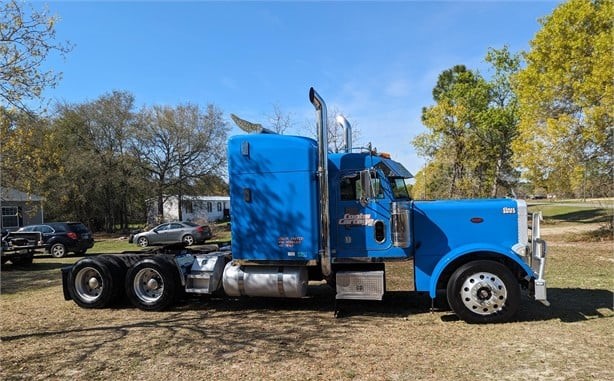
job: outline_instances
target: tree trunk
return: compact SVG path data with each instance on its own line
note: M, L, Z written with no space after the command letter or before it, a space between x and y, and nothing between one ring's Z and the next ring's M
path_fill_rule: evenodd
M493 177L493 183L491 191L491 195L492 199L497 197L498 185L498 181L500 174L502 164L502 160L503 159L499 158L495 166L495 171Z
M179 221L183 221L182 205L183 201L182 195L181 192L178 195L178 217Z
M158 195L157 208L157 219L156 223L160 223L163 222L164 216L164 198L162 195Z

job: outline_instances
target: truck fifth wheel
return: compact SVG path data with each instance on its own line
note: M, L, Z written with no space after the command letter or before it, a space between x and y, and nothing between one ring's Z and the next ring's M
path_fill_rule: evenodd
M301 298L307 295L308 280L326 280L336 291L336 300L382 300L385 290L386 262L413 260L415 291L428 293L433 300L438 293L445 293L450 307L462 319L471 323L491 323L509 321L518 309L521 287L527 288L535 299L547 305L545 272L546 244L540 237L540 214L532 214L531 232L526 202L516 199L416 201L410 198L405 182L413 176L403 165L369 148L352 147L350 124L342 117L337 121L345 130L345 148L340 152L329 152L327 138L327 115L325 102L312 87L308 96L316 111L318 139L274 134L258 125L233 117L237 124L249 133L229 138L228 152L232 229L231 251L203 253L182 248L160 250L158 254L119 254L84 259L62 270L65 300L72 299L83 308L103 308L124 297L142 310L160 310L170 307L180 294L211 294L222 289L227 296Z

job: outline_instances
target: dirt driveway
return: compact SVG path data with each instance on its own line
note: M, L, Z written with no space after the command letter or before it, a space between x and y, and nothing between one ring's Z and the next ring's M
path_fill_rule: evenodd
M390 293L382 303L352 303L345 306L345 316L333 319L334 295L326 285L312 284L313 297L301 300L235 299L192 299L166 312L147 313L130 307L88 311L62 299L60 269L76 259L36 259L33 268L5 267L1 273L0 322L1 380L103 380L118 379L141 380L184 380L201 379L224 380L472 380L481 379L514 380L614 380L612 361L614 322L613 302L614 248L612 243L568 243L559 232L543 230L550 245L548 274L550 307L524 299L516 322L496 325L469 325L456 319L450 311L440 310L430 313L430 299L409 292L412 284L411 262L386 267Z

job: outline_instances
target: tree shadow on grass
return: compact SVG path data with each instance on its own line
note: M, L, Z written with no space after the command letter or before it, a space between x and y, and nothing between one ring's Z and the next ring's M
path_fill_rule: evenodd
M568 323L583 321L598 318L610 318L614 317L613 307L614 299L614 295L612 291L600 289L560 288L549 288L548 293L549 307L544 306L539 303L535 304L531 303L523 303L518 314L518 320L523 321L543 321L556 319Z
M382 301L369 301L349 300L335 301L335 295L333 290L324 285L319 289L319 293L314 295L310 287L311 297L297 300L266 298L236 298L231 301L224 299L210 301L210 306L214 306L217 310L234 311L238 312L245 309L254 310L286 311L297 310L330 311L332 317L337 313L338 318L366 317L401 318L433 311L446 313L441 318L445 321L455 321L459 318L447 307L447 303L437 300L431 309L431 300L427 293L422 293L407 291L391 291L386 293ZM548 299L551 304L548 308L535 300L523 296L515 321L522 322L557 320L568 323L584 321L599 318L614 318L614 294L608 290L571 288L549 288L548 293Z
M345 318L370 316L375 317L387 317L396 318L430 311L430 299L427 294L407 291L394 291L386 293L382 301L349 300L335 300L335 290L325 285L320 286L309 286L309 297L298 299L290 299L247 297L218 299L214 298L207 301L208 305L219 311L237 312L245 310L268 311L300 311L329 312L331 317ZM191 309L194 305L187 305Z
M611 221L612 216L608 211L604 209L597 209L592 209L582 210L558 214L547 217L546 220L551 220L561 222L590 223L603 223Z
M72 265L72 262L36 262L36 260L30 265L3 265L1 279L1 294L14 294L20 292L29 292L55 285L61 284L61 277L59 269L63 267Z
M554 320L559 320L566 323L572 323L601 318L614 318L613 306L614 300L614 294L608 290L591 289L569 288L548 288L548 300L551 306L545 306L538 302L528 298L523 298L518 312L514 321L521 322L532 322ZM448 321L456 321L460 319L455 315L444 315L441 320Z

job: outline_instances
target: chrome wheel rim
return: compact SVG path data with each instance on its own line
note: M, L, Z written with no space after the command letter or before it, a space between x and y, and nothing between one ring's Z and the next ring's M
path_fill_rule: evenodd
M146 303L154 303L162 297L164 290L164 284L163 279L160 273L154 269L150 268L143 268L135 275L133 285L134 293L138 298Z
M192 245L194 242L194 238L192 236L188 235L189 236L185 236L183 240L187 245Z
M488 315L499 312L504 308L507 297L507 290L503 281L497 276L491 273L485 272L479 272L469 276L462 285L460 292L462 301L468 310L480 315Z
M148 244L148 240L146 238L142 237L138 239L138 245L142 247L146 247Z
M104 286L104 285L101 273L93 267L84 267L83 269L79 270L75 278L75 289L79 297L83 300L89 302L94 302L101 296Z
M53 245L51 249L51 255L54 257L60 257L64 256L65 252L65 248L61 245Z

